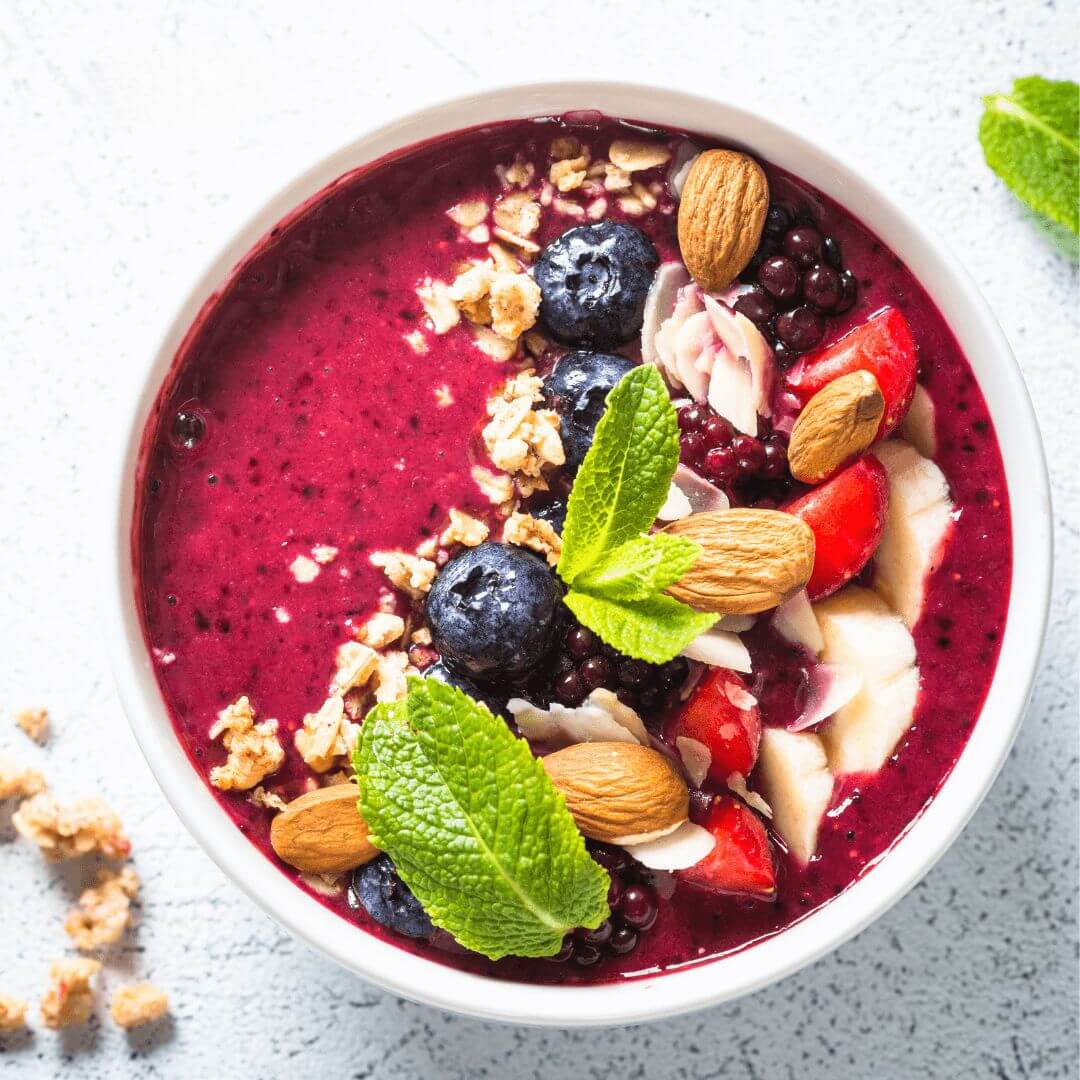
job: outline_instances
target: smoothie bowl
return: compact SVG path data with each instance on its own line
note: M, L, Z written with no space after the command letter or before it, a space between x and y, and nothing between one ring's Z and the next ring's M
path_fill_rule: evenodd
M220 865L282 924L362 975L414 999L494 1019L565 1024L631 1022L731 998L796 969L863 927L914 883L948 845L985 793L1013 739L1032 680L1046 614L1050 559L1046 473L1026 393L1001 334L963 274L873 188L815 147L749 114L679 94L585 84L505 90L422 113L361 140L293 185L231 243L174 322L133 411L115 509L115 647L120 688L141 745L178 813Z

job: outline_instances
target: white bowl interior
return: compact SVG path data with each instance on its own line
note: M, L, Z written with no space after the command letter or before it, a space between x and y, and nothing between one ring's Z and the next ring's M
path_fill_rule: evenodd
M1037 425L1019 370L996 322L968 276L930 235L873 184L831 155L771 122L737 108L678 92L617 83L564 83L502 88L417 112L356 140L300 177L260 210L219 253L173 318L132 400L106 498L108 642L122 702L147 760L179 817L219 866L284 927L355 972L400 996L477 1017L528 1024L575 1026L631 1023L689 1011L755 990L808 964L862 929L914 885L948 847L987 792L1015 737L1032 684L1048 612L1051 559L1051 523L1048 480ZM500 981L465 973L404 952L355 928L297 888L237 830L191 766L173 730L149 661L134 601L131 528L135 470L145 421L186 332L202 306L256 241L293 208L354 167L423 139L479 123L584 109L713 134L717 141L743 145L821 189L862 220L903 259L936 302L972 365L995 422L1011 496L1014 555L1009 614L999 662L983 712L958 762L936 798L876 866L840 896L781 933L737 954L661 976L593 987L562 988Z

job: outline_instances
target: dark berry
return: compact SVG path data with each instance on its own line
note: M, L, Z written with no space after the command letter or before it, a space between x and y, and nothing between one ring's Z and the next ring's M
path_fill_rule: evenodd
M778 336L788 347L797 352L804 352L815 347L823 337L824 327L820 316L807 306L800 306L778 316L775 329Z
M530 509L531 515L537 519L546 521L551 524L557 534L561 535L564 526L568 506L564 500L554 499L542 505Z
M352 891L356 899L374 921L387 928L412 938L428 939L434 930L431 920L411 891L401 879L388 856L382 855L355 870L352 881Z
M619 904L619 914L628 925L639 931L649 929L655 921L658 912L655 894L646 886L634 884L629 886L623 891Z
M579 670L580 677L584 683L590 690L605 686L611 680L612 668L610 661L605 656L594 656L584 661Z
M703 426L709 417L709 410L704 406L697 404L691 404L682 407L678 411L679 426L682 432L687 433L699 431Z
M440 660L423 671L424 676L460 689L473 699L484 703L492 713L505 715L507 695L495 693L474 683L469 679L451 670Z
M648 665L643 661L635 659L625 659L618 664L616 674L618 682L625 687L632 688L640 686L647 680L649 673Z
M664 664L659 673L661 682L664 687L670 689L681 687L689 675L690 669L688 660L684 657L680 656Z
M775 313L775 305L772 298L761 285L754 285L741 294L734 303L734 309L757 324L765 324Z
M595 929L582 929L576 932L575 936L577 940L583 944L595 946L602 946L608 943L613 933L614 928L611 921L607 918Z
M631 859L626 851L616 846L598 842L590 842L589 851L592 859L611 873L616 873L630 865Z
M541 290L540 321L554 339L564 344L575 346L613 347L628 342L641 331L645 301L660 259L651 242L638 229L623 223L604 221L594 224L572 228L547 245L536 262L535 279Z
M658 687L649 686L637 693L638 711L640 712L647 713L656 711L662 705L665 696L663 690Z
M587 688L581 676L575 671L571 671L556 680L553 688L553 692L556 699L565 706L572 707L579 705L587 695Z
M823 238L821 232L811 225L799 225L785 233L783 240L783 249L786 255L791 257L803 267L809 267L819 260L823 253Z
M718 415L711 415L702 427L702 433L710 449L729 444L734 434L734 430L731 424L724 418Z
M614 908L617 904L623 889L623 885L620 879L613 875L610 880L609 888L607 898L607 902L610 908Z
M582 625L571 630L567 635L565 642L566 651L572 656L583 660L593 656L599 651L601 642L592 631Z
M205 420L199 412L189 409L179 409L173 419L172 434L177 443L187 449L192 449L205 437L206 427Z
M821 311L831 311L840 300L842 291L840 275L830 266L823 264L816 264L803 276L803 292L805 300Z
M681 457L687 464L696 465L701 461L708 449L708 444L702 432L695 431L682 437L681 444Z
M769 235L779 237L792 226L792 218L790 213L783 205L774 204L769 207L764 226L764 232Z
M858 285L854 274L849 270L844 270L841 275L841 296L834 308L835 313L842 313L850 309L855 303L858 292Z
M638 933L629 926L620 926L615 929L607 945L608 951L614 955L626 955L633 951L638 942Z
M708 478L721 485L728 485L736 479L738 472L737 459L734 450L730 447L718 447L708 451L705 456L703 464L703 471Z
M584 967L589 967L593 966L601 960L603 955L601 950L598 946L582 943L576 943L574 947L573 958L573 962L579 966Z
M765 291L776 300L782 302L791 300L797 295L799 284L798 266L791 258L781 255L766 260L761 266L758 272L758 280Z
M550 650L561 609L562 588L548 566L521 547L488 541L461 554L449 562L437 576L426 600L426 614L434 645L450 668L477 680L486 681L522 675L536 668Z
M781 441L772 436L763 443L764 459L760 472L763 477L772 479L783 475L787 465L787 455L786 450Z
M596 426L603 414L608 393L634 365L624 357L610 354L579 351L569 353L562 357L543 383L545 400L561 417L561 434L568 470L576 472L593 441Z
M823 244L822 244L825 261L835 270L839 272L843 269L842 254L840 245L838 240L831 236L824 237Z
M573 937L570 935L566 936L559 951L545 959L553 963L564 963L569 961L574 954L575 948Z

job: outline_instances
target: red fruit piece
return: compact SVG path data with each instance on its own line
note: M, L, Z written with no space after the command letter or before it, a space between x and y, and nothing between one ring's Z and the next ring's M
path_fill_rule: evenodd
M889 495L887 472L875 457L868 455L844 469L827 482L781 507L784 511L799 517L808 524L815 536L815 556L813 572L807 587L809 598L816 600L835 592L861 571L878 547L885 526Z
M716 842L711 852L691 867L678 871L676 876L682 882L713 891L769 898L776 892L776 874L772 847L763 823L752 810L739 800L729 795L717 795L713 800L703 825L713 836Z
M711 668L700 681L691 696L665 726L665 737L670 744L677 747L676 740L680 736L696 740L709 750L711 759L707 776L722 786L732 773L749 774L756 761L761 735L761 722L759 710L750 697L745 681L734 671L724 668Z
M828 383L855 370L867 370L876 377L885 401L885 408L877 437L884 438L896 429L908 411L916 385L917 349L907 320L899 310L887 306L834 343L806 355L786 376L786 386L804 405Z

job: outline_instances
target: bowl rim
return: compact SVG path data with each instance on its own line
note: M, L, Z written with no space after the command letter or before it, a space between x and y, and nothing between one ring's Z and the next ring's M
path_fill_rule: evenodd
M1030 396L1006 339L972 279L935 235L868 173L754 110L670 88L606 80L554 81L501 85L414 109L356 137L277 190L217 251L160 333L151 364L125 386L114 450L104 471L101 531L106 644L120 699L139 746L175 814L218 866L282 927L358 975L403 998L485 1020L564 1027L630 1024L678 1015L753 992L808 965L860 932L910 890L950 846L987 793L1015 739L1034 680L1049 613L1052 561L1052 518L1046 461ZM592 109L649 123L716 133L717 142L746 146L818 187L856 215L902 257L935 301L970 361L993 418L1008 481L1013 531L1013 568L1007 624L991 688L968 742L936 796L874 866L839 896L781 932L737 953L655 976L593 986L548 986L498 980L448 967L415 955L367 933L343 933L342 920L283 875L233 824L192 766L175 735L155 678L136 609L131 558L131 532L135 473L143 432L160 386L190 325L245 255L278 221L354 167L423 139L488 122Z

